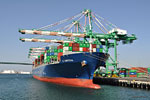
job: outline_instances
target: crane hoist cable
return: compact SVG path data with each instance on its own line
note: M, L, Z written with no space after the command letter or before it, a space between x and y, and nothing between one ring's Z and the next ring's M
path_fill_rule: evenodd
M75 22L72 22L72 25L68 28L64 31L66 32L72 28L75 24ZM75 21L79 21L84 15L83 14Z
M65 26L58 29L57 28L58 32L60 30L61 31L66 28L68 28L65 30L68 30L73 27L71 26L75 24L72 23L70 24L69 24ZM78 20L80 20L82 18L83 14L82 13ZM73 22L73 21L72 20L72 22ZM69 28L69 26L70 26L70 27Z
M66 19L60 21L53 24L52 24L45 26L42 27L37 29L38 30L43 30L48 28L53 27L57 25L59 25L66 22L74 19L80 16L81 15L83 14L81 13L80 13L76 15Z
M102 26L104 30L108 33L108 31L102 23L92 14L93 18Z
M109 24L110 27L110 24L112 28L117 28L118 27L114 24L113 24L109 21L98 15L94 13L95 17L96 16L104 21ZM113 26L114 27L112 27L112 26Z
M69 24L65 26L57 29L53 31L62 31L67 28L71 25L73 24Z
M98 24L94 19L93 21L98 27L102 32L106 34L106 33Z

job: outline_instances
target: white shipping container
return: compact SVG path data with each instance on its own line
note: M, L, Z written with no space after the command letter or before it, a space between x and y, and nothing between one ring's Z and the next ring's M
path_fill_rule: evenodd
M46 60L47 56L46 52L44 55L44 60Z
M67 51L68 49L69 51L69 47L63 47L63 50Z
M96 48L93 48L93 52L96 52Z
M83 48L81 47L80 46L79 51L83 51Z

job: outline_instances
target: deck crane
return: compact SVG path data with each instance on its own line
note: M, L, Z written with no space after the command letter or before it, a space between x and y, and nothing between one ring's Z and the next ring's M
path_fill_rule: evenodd
M53 24L42 27L38 29L34 29L30 30L20 29L19 32L23 34L32 34L39 35L44 36L42 35L53 36L63 36L71 38L75 38L76 39L69 40L65 40L47 39L27 38L20 38L21 41L26 42L24 41L35 42L54 43L60 43L62 44L67 42L78 43L90 43L90 49L92 43L97 44L103 45L105 47L104 51L106 52L104 53L109 53L109 48L114 48L114 55L115 55L114 59L110 56L108 60L106 62L106 72L108 72L109 66L114 66L114 73L116 73L117 69L117 63L118 65L117 58L117 46L120 41L122 41L123 44L127 44L131 43L135 40L137 39L135 35L134 34L128 35L126 30L123 30L116 27L117 26L113 24L103 18L92 12L88 9L86 9L79 14L70 18L68 18L66 19ZM54 31L49 31L45 30L45 29L58 26L58 25L69 22L70 20L71 22L71 24L69 24L64 27L57 29ZM94 24L100 29L101 33L93 31L94 29ZM85 19L83 25L81 20L84 15ZM74 31L73 33L72 29L74 25ZM91 48L90 51L91 53ZM111 60L112 62L109 61Z

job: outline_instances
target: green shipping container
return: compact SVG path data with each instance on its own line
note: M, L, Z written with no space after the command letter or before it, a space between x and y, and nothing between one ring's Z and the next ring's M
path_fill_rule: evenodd
M90 44L86 44L86 47L90 47Z
M56 49L54 49L54 52L57 53L59 51Z
M51 56L51 58L54 58L54 56Z
M150 68L148 68L148 73L150 76Z
M48 53L50 53L50 50L45 51Z
M50 62L50 59L47 59L47 62Z
M137 73L137 77L141 77L146 74L144 73Z
M125 77L125 75L118 75L121 77Z
M126 77L129 77L129 75L126 75Z
M150 68L146 68L148 69L148 72L150 72Z
M84 42L83 47L86 47L86 44Z
M54 59L57 59L57 56L54 56Z
M97 44L97 41L94 41L93 44Z
M79 46L82 47L83 47L83 43L80 43Z
M137 72L137 70L129 70L129 72Z
M49 57L48 55L46 59L50 59L50 55Z
M70 43L64 43L63 46L67 46L68 48L69 44Z
M103 49L101 47L100 50L101 54L103 51Z
M63 52L63 49L58 49L58 52Z
M72 51L72 47L69 47L69 51Z

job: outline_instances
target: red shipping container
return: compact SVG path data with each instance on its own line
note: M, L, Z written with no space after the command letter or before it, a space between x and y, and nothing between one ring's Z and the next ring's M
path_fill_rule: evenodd
M56 48L59 49L63 49L63 45L60 45Z
M92 44L92 48L96 48L96 44Z
M62 56L63 54L63 52L59 52L58 55L58 56Z
M120 70L120 73L125 73L127 71L124 71Z
M44 54L39 55L42 56L44 56Z
M83 52L86 52L86 47L83 47Z
M72 46L75 47L79 47L79 44L77 43L73 43Z
M137 75L129 75L129 77L137 77Z
M86 52L89 52L90 51L89 48L86 48Z
M139 67L133 67L129 69L137 70L137 73L148 73L147 68Z
M35 59L35 61L36 63L38 59Z
M60 57L58 55L58 61L60 61Z
M69 43L69 46L72 47L72 43Z
M78 46L77 48L76 46L76 51L80 51Z
M74 47L73 46L72 51L79 51L79 47Z

